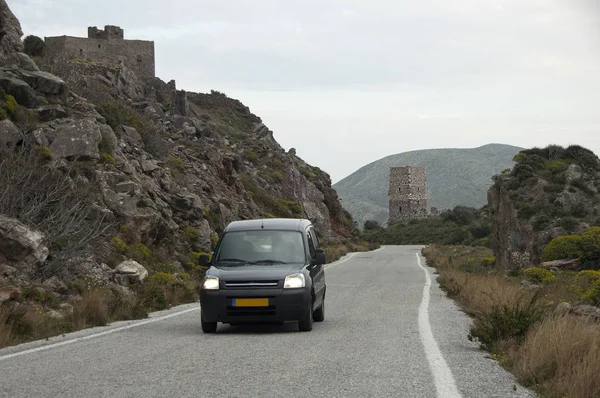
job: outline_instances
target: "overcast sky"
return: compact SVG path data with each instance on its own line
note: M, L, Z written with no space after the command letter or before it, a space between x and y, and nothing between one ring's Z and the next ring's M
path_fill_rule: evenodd
M296 148L300 157L330 173L335 183L364 165L388 155L418 149L450 147L468 148L490 143L502 143L526 147L576 143L600 153L600 0L221 0L215 1L199 0L7 0L10 7L20 20L25 34L87 36L87 26L120 25L128 39L155 40L157 75L165 81L175 79L179 89L206 92L214 88L242 101L259 115L285 149Z

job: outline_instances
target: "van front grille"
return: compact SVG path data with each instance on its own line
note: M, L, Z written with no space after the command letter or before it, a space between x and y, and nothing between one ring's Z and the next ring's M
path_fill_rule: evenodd
M277 288L279 285L279 281L273 280L275 281L224 281L224 285L225 289L262 289Z

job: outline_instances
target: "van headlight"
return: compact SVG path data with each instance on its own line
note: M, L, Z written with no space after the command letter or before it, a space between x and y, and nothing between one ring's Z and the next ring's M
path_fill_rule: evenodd
M289 275L285 278L284 287L285 288L301 288L305 287L305 277L302 273L298 273L296 274Z
M204 282L202 286L202 289L209 290L218 290L219 288L219 278L215 276L206 276Z

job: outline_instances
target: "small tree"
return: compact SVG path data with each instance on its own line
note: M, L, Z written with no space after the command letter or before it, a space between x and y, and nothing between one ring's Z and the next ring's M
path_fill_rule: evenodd
M375 230L381 228L380 224L377 221L373 220L368 220L364 222L364 229L367 230Z
M30 35L25 38L23 42L24 48L25 53L32 57L43 57L45 52L46 44L43 39L34 35Z

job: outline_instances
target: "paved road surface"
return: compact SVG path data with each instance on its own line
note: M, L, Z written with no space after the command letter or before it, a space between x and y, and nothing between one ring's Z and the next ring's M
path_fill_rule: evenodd
M41 342L0 350L0 397L12 397L311 397L521 397L534 395L519 387L514 391L515 382L511 376L467 339L469 320L438 288L431 268L420 268L419 247L387 246L375 252L353 254L329 266L326 272L328 291L325 323L316 323L312 332L301 334L293 323L282 327L231 327L220 324L217 335L204 335L200 330L198 305L194 304L155 314L148 320L118 323L104 328L97 328ZM428 279L432 280L431 289L425 288Z

